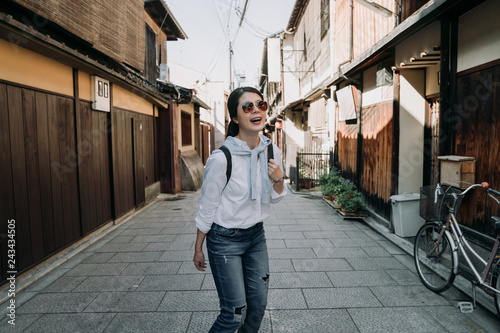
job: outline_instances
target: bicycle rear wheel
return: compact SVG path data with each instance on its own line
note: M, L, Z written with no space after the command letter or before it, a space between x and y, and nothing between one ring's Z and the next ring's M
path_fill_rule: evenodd
M414 259L417 272L423 284L429 289L437 293L447 290L453 284L455 277L453 270L456 263L453 255L452 242L448 233L444 233L442 238L439 240L439 233L442 227L436 223L427 223L419 229L416 237L414 247Z

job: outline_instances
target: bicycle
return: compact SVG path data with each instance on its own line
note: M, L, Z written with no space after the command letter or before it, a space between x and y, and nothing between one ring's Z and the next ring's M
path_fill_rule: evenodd
M416 269L420 279L427 288L437 293L447 290L453 283L459 272L459 250L468 265L473 272L472 289L473 305L468 302L463 303L470 308L462 312L472 312L472 306L476 309L476 287L480 287L487 294L493 297L498 316L500 316L500 256L497 252L500 246L500 217L492 216L490 220L495 230L496 238L494 245L487 261L478 255L464 236L456 219L456 214L466 193L475 188L481 188L486 190L487 195L495 200L500 205L500 201L494 195L500 197L500 192L490 188L488 183L484 182L480 184L475 184L462 191L450 186L445 190L439 183L434 189L428 186L421 188L420 214L426 221L417 233L414 245L414 257ZM464 245L468 251L478 259L478 263L474 264L465 250ZM480 264L485 267L481 274L477 268Z

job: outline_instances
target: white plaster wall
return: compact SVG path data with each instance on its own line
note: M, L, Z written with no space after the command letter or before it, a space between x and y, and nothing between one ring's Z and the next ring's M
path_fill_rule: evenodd
M377 87L376 84L377 67L375 66L363 72L363 88L362 103L362 107L364 107L375 104L394 100L393 99L393 93L394 89L392 85L385 86L381 86Z
M458 50L457 71L459 72L500 58L500 1L496 0L489 0L459 18L458 39Z
M406 70L401 72L400 83L400 131L399 154L399 184L398 193L418 193L423 181L423 149L424 135L425 113L426 104L424 95L425 83L425 70Z

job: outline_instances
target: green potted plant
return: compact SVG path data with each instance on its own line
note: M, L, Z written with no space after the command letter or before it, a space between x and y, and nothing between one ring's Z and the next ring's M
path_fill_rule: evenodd
M335 199L335 194L339 185L341 185L345 180L341 177L340 170L336 168L332 168L332 170L328 173L320 176L318 181L319 185L320 183L322 194L332 201L336 200Z
M365 204L361 196L361 194L354 186L351 191L347 191L340 195L337 202L341 207L344 212L351 213L356 213L366 208Z

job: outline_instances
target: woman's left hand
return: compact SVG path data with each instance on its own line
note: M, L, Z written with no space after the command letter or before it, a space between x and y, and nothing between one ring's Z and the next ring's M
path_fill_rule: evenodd
M278 162L273 159L270 159L268 163L268 173L271 180L276 181L283 177L283 173Z

